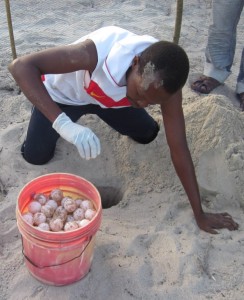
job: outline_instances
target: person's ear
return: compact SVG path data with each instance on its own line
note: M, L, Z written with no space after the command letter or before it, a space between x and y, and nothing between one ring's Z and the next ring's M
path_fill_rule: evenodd
M139 56L135 56L132 62L132 66L134 66L138 65L140 59Z

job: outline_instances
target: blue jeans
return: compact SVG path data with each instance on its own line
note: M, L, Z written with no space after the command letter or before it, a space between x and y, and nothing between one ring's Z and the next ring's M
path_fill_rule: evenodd
M205 54L206 56L206 60L203 74L206 76L212 77L222 83L226 80L231 73L231 69L233 62L235 52L237 27L244 4L244 0L213 0L212 15L212 23L209 27L208 41ZM244 48L242 52L239 74L237 81L236 92L240 93L244 92Z
M114 109L110 108L106 109L99 107L101 106L91 104L82 106L74 106L59 104L57 103L60 107L71 119L73 122L77 122L82 115L89 114L95 114L114 129L123 135L127 135L138 143L145 144L149 143L156 138L159 130L158 123L142 108L136 108L130 107ZM51 123L40 111L35 108L33 109L27 133L26 139L23 144L21 150L24 159L31 164L40 165L47 163L53 156L55 152L56 145L59 135L52 127Z

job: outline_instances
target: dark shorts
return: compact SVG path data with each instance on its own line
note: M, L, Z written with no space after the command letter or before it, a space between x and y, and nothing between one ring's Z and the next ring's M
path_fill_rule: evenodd
M104 109L97 105L73 106L59 104L60 108L75 122L83 115L88 114L95 114L115 130L119 132L120 134L128 136L139 143L144 144L150 143L151 141L155 139L158 133L159 129L158 123L147 113L145 109L141 109L130 107L115 109ZM41 165L47 163L53 156L55 151L56 143L60 135L53 129L50 121L34 107L31 117L27 133L26 139L22 146L21 151L24 158L30 163L37 165Z

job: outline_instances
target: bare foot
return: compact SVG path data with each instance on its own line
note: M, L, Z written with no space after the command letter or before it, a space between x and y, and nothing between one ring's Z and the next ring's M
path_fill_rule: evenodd
M195 91L204 94L208 94L213 90L220 85L221 85L221 83L215 79L211 77L208 77L203 75L196 81L191 84L191 89Z

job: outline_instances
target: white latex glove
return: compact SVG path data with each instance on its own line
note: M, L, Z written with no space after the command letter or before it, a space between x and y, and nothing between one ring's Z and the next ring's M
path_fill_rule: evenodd
M81 157L88 160L91 158L96 158L100 153L100 142L97 136L88 128L75 123L71 121L71 120L65 113L61 113L56 119L53 123L52 127L58 132L60 136L77 147L79 153Z

